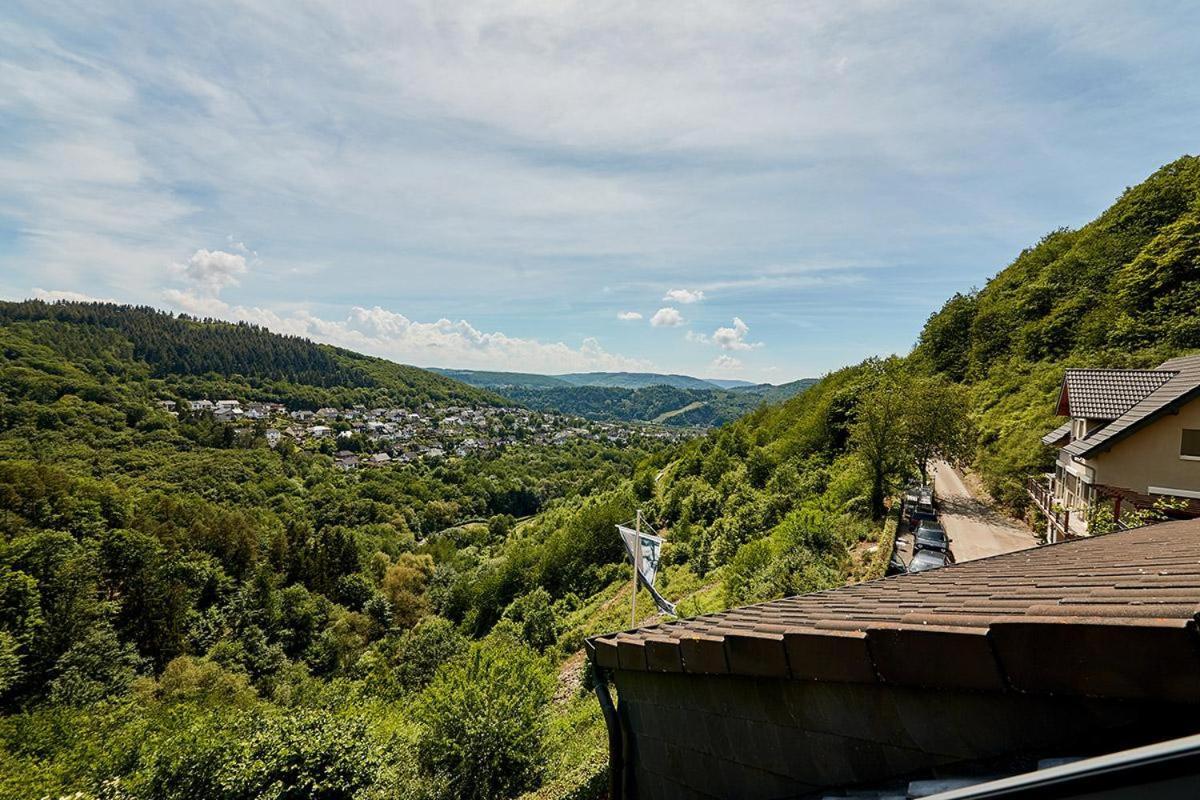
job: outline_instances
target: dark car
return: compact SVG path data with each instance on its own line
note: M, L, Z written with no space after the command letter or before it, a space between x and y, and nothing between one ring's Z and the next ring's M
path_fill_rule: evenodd
M935 521L926 520L919 524L914 535L914 551L927 550L934 550L945 552L949 550L950 541L942 525Z
M908 568L905 564L899 553L893 552L885 572L887 576L903 574L908 573Z
M909 564L907 568L908 572L913 573L917 573L941 567L950 562L950 558L949 553L934 549L924 549L916 552Z

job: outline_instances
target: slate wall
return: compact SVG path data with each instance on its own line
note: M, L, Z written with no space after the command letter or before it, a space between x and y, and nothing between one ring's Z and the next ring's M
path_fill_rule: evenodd
M878 782L930 768L1024 752L1039 755L1088 755L1200 730L1197 707L995 693L913 689L876 684L835 683L715 675L711 676L615 670L619 713L627 727L636 798L777 798L809 796L826 787Z

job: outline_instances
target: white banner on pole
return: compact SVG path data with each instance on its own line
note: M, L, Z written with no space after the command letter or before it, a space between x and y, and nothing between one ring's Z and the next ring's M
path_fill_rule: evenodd
M623 525L616 526L631 560L638 559L637 570L643 585L647 588L660 610L671 615L676 615L675 606L661 597L654 586L660 564L662 547L664 540L660 537L652 534L642 533Z
M662 544L664 540L660 537L645 533L639 533L634 529L621 525L617 526L628 553L632 559L636 551L640 556L639 571L646 584L653 586L659 566ZM640 548L637 540L640 535Z

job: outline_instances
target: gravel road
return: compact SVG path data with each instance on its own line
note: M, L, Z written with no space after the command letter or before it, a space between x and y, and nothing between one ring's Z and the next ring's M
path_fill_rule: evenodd
M961 562L1033 547L1037 545L1035 534L1025 526L1000 513L983 501L973 496L958 472L947 463L937 462L934 467L934 488L940 504L940 518L951 540L951 549L957 561Z

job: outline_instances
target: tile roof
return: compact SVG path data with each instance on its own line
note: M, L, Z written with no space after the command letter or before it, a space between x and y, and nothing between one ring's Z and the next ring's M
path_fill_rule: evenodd
M1065 438L1069 437L1072 429L1072 422L1068 421L1053 431L1045 435L1041 439L1042 443L1048 445L1056 445Z
M1063 452L1072 456L1085 457L1108 447L1154 420L1200 395L1200 355L1167 360L1157 370L1170 373L1170 378L1114 419L1111 423L1093 433L1084 439L1075 441L1063 448Z
M1069 416L1101 420L1114 420L1177 374L1170 370L1066 369L1060 396L1059 413Z
M1200 609L1200 520L1165 523L1099 537L1077 540L727 611L589 639L586 647L594 663L604 668L708 674L735 674L824 681L882 683L929 687L1159 699L1200 703L1200 638L1195 617Z

